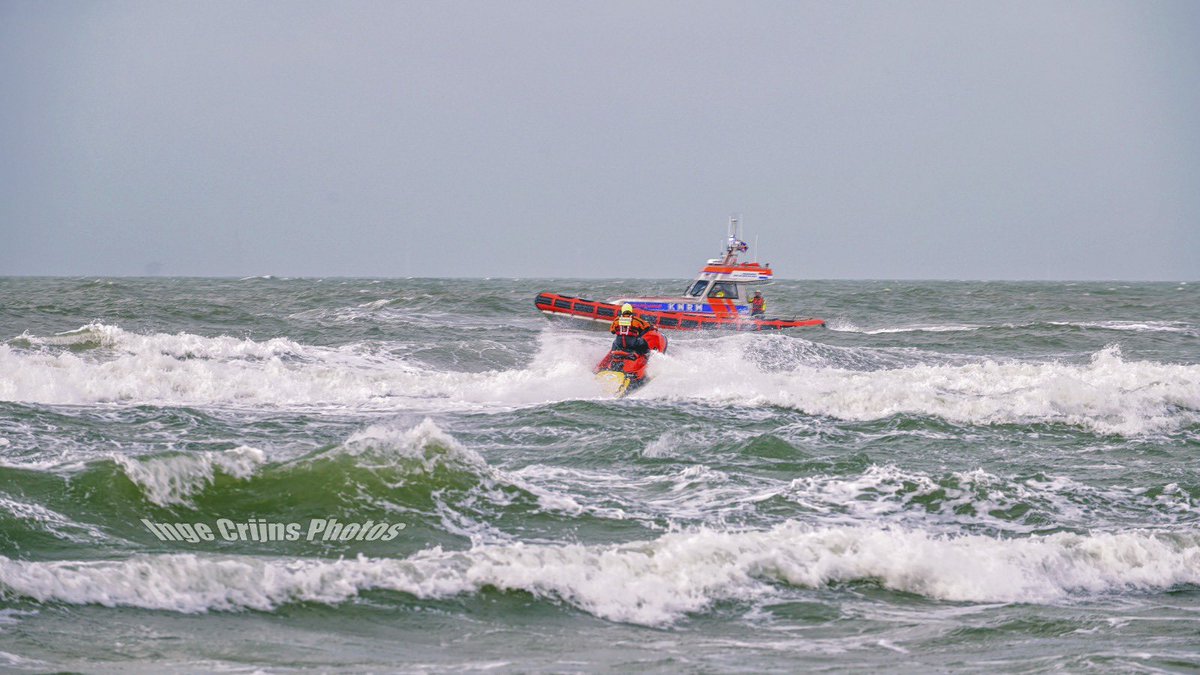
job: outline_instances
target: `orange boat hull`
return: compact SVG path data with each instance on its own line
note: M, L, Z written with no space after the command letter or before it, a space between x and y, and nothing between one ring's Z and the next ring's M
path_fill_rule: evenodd
M641 310L637 315L661 329L676 330L695 330L712 329L758 331L806 327L825 327L825 321L815 318L780 319L776 318L751 318L738 315L713 316L680 312ZM560 317L590 321L608 326L617 315L618 305L593 301L544 291L535 297L535 307L550 318Z

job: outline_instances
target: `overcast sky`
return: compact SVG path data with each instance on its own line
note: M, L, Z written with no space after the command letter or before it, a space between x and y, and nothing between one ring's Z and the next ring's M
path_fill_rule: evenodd
M1111 279L1200 280L1200 2L1008 2L445 2L74 2L0 0L0 275L465 276L691 277L705 258L717 255L730 213L743 214L747 238L784 278Z

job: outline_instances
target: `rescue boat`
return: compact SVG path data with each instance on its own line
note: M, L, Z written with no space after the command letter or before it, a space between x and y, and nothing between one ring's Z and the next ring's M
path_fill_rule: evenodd
M738 261L738 254L748 252L748 245L738 237L738 220L731 217L724 256L708 260L681 296L653 297L625 297L611 298L602 302L548 292L539 293L535 298L535 307L550 319L564 318L608 326L616 316L621 303L632 304L640 317L661 329L694 330L710 328L755 331L805 327L824 327L825 321L809 317L775 318L752 316L749 302L753 287L771 282L774 273L769 264Z

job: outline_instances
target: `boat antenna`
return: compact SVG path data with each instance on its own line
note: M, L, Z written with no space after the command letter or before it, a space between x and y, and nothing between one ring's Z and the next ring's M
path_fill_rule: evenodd
M735 264L738 252L746 252L748 248L747 244L739 238L739 217L735 215L730 217L729 226L729 234L726 246L726 253L723 265Z
M737 231L737 218L734 214L729 217L728 229L728 234L725 249L725 256L723 262L724 265L729 265L736 257L736 252L737 239L736 235Z

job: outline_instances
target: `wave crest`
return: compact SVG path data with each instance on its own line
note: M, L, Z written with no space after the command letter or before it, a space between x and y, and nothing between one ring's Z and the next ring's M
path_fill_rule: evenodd
M783 373L738 366L737 357L729 348L658 360L650 365L656 379L640 395L779 406L844 420L871 421L902 415L933 416L953 423L978 425L1056 423L1086 428L1097 433L1130 436L1172 432L1183 426L1200 422L1200 366L1125 360L1115 344L1095 353L1087 364L982 360L964 363L921 364L873 370L849 370L838 367L797 366Z
M128 457L115 454L112 458L122 470L126 477L140 488L148 501L162 507L176 505L193 506L191 497L213 483L218 472L242 480L248 480L266 461L263 451L247 446L241 446L221 452L207 451L195 454L145 458Z
M570 605L604 619L648 625L670 625L688 615L703 612L719 601L781 601L789 588L816 588L845 583L874 582L887 589L949 602L1058 602L1081 596L1132 590L1161 590L1200 582L1200 539L1194 534L1152 534L1140 532L1083 535L1063 534L1007 540L978 536L932 536L920 531L864 527L810 528L790 521L766 531L735 532L708 530L667 534L656 540L622 545L488 545L456 553L433 548L405 559L291 560L173 555L141 556L105 562L25 562L0 557L0 585L12 593L40 601L127 606L192 613L219 610L254 609L268 611L290 602L340 603L368 590L393 590L432 600L493 589L524 592Z

